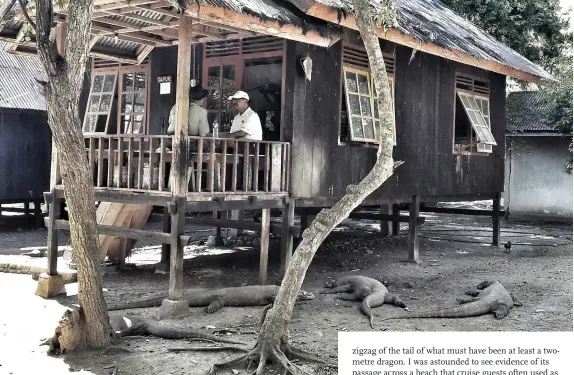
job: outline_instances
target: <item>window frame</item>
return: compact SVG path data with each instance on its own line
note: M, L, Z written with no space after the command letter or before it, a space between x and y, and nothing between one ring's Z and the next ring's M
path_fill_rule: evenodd
M116 92L118 80L118 73L117 69L93 69L91 75L91 79L87 102L82 125L82 133L85 135L99 135L108 133L109 123L112 108L113 108ZM102 115L106 115L106 124L103 132L93 131L86 131L87 119L93 115L98 116ZM111 95L111 100L107 111L99 111L101 104L102 95L107 95ZM112 91L103 91L105 83L105 77L114 74L114 81ZM96 93L93 92L95 82L97 76L103 76L104 78L102 84L102 90ZM95 93L99 96L98 107L98 111L94 112L90 110L90 104ZM96 127L97 125L97 117L96 118Z
M116 133L119 135L148 135L149 125L149 101L150 79L150 72L149 65L145 65L143 66L124 66L118 68L118 79L117 120ZM122 102L124 94L130 94L134 95L139 92L135 90L135 77L137 73L143 73L145 76L145 86L143 90L144 98L143 107L143 112L127 111L122 113ZM131 118L130 124L133 130L134 119L136 115L142 115L142 124L139 133L128 132L119 132L123 127L123 116L125 116L130 114ZM125 91L124 88L123 75L133 73L134 85L133 89L129 91ZM132 110L135 105L135 99L132 100Z
M453 130L452 134L453 150L453 154L464 155L472 155L487 156L493 153L492 146L499 146L492 132L490 96L490 82L488 78L474 76L456 72L455 77L453 108ZM475 122L470 114L468 109L461 97L460 92L464 96L469 96L474 99L480 111L481 119L486 125L479 124L479 127L485 127L487 131L487 136L491 137L495 144L481 142L481 137L476 129ZM470 127L469 139L468 143L462 144L456 143L456 113L458 100L460 100ZM482 102L486 101L487 115L483 110ZM478 81L482 85L477 85ZM478 110L474 109L473 112Z

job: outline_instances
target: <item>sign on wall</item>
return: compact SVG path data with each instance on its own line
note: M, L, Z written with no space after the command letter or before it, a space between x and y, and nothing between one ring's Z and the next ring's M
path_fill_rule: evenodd
M171 74L166 76L158 76L158 82L160 86L160 95L169 94L171 93L171 86L172 78Z

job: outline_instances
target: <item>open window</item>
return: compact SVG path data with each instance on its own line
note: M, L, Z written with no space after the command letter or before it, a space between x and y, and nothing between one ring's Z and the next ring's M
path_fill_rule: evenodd
M369 144L377 144L380 130L380 115L374 85L374 81L369 68L368 56L364 48L355 45L345 44L343 48L343 76L340 133L340 141L347 142ZM389 54L383 54L387 74L391 91L393 109L394 111L394 56ZM393 134L393 142L396 146L396 134Z
M124 65L116 63L93 62L90 91L84 119L83 128L84 134L147 134L147 127L149 92L149 65Z
M115 94L117 75L117 71L109 72L95 72L92 77L89 97L84 119L83 128L83 133L107 133L108 129L110 113Z
M492 147L497 145L496 141L491 131L489 93L489 86L488 82L465 76L456 76L456 83L454 141L454 153L492 153Z

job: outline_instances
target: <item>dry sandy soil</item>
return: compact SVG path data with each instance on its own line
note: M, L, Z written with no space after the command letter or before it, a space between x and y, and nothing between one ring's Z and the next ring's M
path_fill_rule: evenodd
M367 320L358 309L358 303L337 300L333 295L317 295L318 291L327 279L353 274L369 276L383 281L391 292L399 293L413 311L452 304L470 288L487 279L497 279L523 302L523 307L513 309L505 319L496 320L491 316L457 319L424 319L380 321L382 317L400 312L401 308L385 305L375 310L375 330L404 331L573 331L572 225L502 222L502 242L512 241L511 253L491 246L491 221L487 217L423 214L428 218L421 230L421 265L407 264L407 237L404 224L401 236L388 238L376 233L376 223L346 221L323 244L308 271L303 288L317 294L315 300L302 303L295 308L291 329L292 342L335 363L337 358L337 332L342 331L370 331ZM199 345L195 342L173 341L156 338L126 338L117 345L131 352L107 352L97 351L53 357L46 355L46 347L38 347L39 339L50 336L65 307L76 301L77 284L67 284L68 296L46 301L34 295L36 284L29 275L0 273L0 374L63 374L72 371L84 374L111 374L116 367L119 374L204 374L210 363L229 359L238 353L169 353L166 348ZM257 283L258 253L250 249L224 254L195 256L203 247L195 245L187 254L194 253L186 261L184 288L234 286ZM225 337L245 342L248 348L255 340L262 307L242 308L228 307L210 315L195 307L189 317L172 323L181 326L188 326L209 332L225 329L235 331ZM106 301L113 302L147 296L168 290L168 275L155 274L146 267L118 272L112 265L103 268ZM0 231L0 253L18 254L17 247L45 246L45 231ZM269 282L276 283L278 266L278 241L271 240ZM135 249L132 261L143 263L157 259L157 249ZM317 374L334 374L337 370L328 370L316 365L304 364L308 371ZM133 310L134 313L151 316L156 308ZM200 238L210 232L195 232ZM3 257L22 257L17 254Z

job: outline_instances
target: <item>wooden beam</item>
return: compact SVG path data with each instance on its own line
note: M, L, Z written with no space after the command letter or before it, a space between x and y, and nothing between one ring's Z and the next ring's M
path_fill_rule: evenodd
M149 54L150 54L154 47L150 46L145 46L139 54L138 53L137 59L137 63L138 65L142 63Z
M440 213L449 214L455 214L477 216L492 216L493 212L492 210L470 209L455 208L433 207L426 207L422 206L420 212ZM505 211L499 211L499 216L505 216Z
M164 27L177 26L178 22L176 21L172 22L160 20L155 19L130 13L131 12L122 13L113 10L111 11L105 11L103 12L110 15L120 16L132 19L149 23L155 25Z
M111 61L116 61L121 63L132 64L138 64L137 59L118 56L99 52L95 51L90 51L88 56L92 57L110 60Z
M409 216L401 215L378 214L374 213L356 212L358 213L350 213L349 218L353 219L376 220L380 220L396 222L409 222L410 220ZM417 222L422 225L425 221L425 217L418 217Z
M245 30L249 30L263 34L270 35L325 47L329 47L341 39L342 35L337 35L333 32L328 36L323 36L315 31L307 31L306 33L299 27L292 25L283 25L276 21L262 20L258 17L246 14L237 14L233 10L220 8L204 4L198 5L191 2L184 13L192 17L197 18L201 21L207 21L239 28Z
M97 226L98 230L98 234L118 237L129 238L137 240L146 241L152 240L162 243L171 243L171 234L137 229L117 227L108 225L98 224ZM60 230L70 230L70 223L66 220L55 220L54 228ZM186 243L191 240L191 236L187 236L181 235L180 239L182 243ZM48 226L49 218L44 219L46 225Z
M392 28L386 31L381 28L376 28L377 35L382 39L388 40L426 53L443 57L450 60L484 69L530 82L541 83L545 82L542 78L534 75L508 66L483 59L472 57L461 52L443 48L431 43L421 41L408 34L405 34L396 29ZM339 15L337 10L316 2L306 11L306 14L332 23L341 25L354 30L359 30L354 16L349 15L339 20Z
M16 0L3 0L0 4L0 30L4 27L5 23L9 20L5 19L4 19L7 13L10 11Z
M419 215L420 201L420 196L414 195L411 200L410 206L409 223L408 250L408 261L417 264L421 263L419 255L419 223L416 221Z
M190 225L205 226L228 228L232 228L257 231L261 229L260 223L240 220L220 219L209 217L200 217L196 218L192 217L185 217L185 223ZM270 223L270 231L275 234L281 234L283 230L282 224ZM299 237L300 227L295 225L289 225L289 233L294 236ZM157 216L159 214L151 214L151 217Z
M259 282L260 285L264 285L267 283L268 261L269 238L270 234L270 209L262 209L261 226L260 251L260 259Z
M281 200L267 200L263 199L252 202L245 200L223 201L188 202L186 204L186 212L226 211L233 210L254 210L266 208L283 208L286 204Z
M169 295L169 299L175 301L180 299L182 295L183 269L183 244L180 240L180 235L183 233L185 224L184 198L178 197L168 207L171 217L171 222L170 261Z

